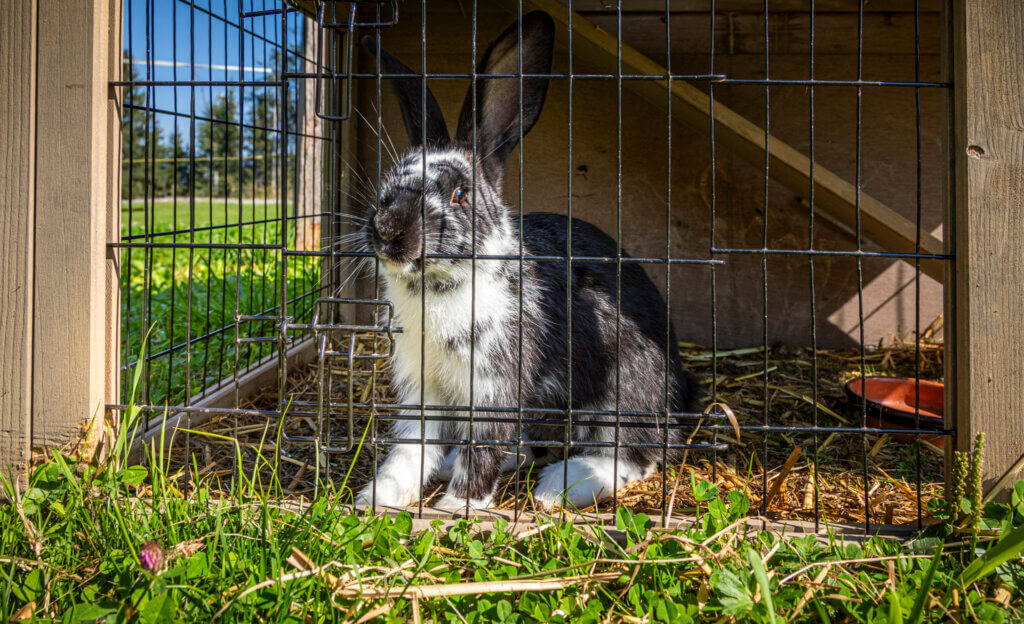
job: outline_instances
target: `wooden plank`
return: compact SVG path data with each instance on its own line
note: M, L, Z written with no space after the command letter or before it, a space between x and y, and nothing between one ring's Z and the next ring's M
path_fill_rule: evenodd
M441 13L466 17L472 13L472 0L461 2L430 2L430 13ZM358 20L362 23L371 23L375 18L378 3L381 10L381 20L386 22L392 19L391 9L388 3L366 2L358 7L359 15ZM415 2L398 2L398 8L399 20L419 19L420 5ZM317 3L313 0L289 0L293 5L305 14L315 20L317 13ZM478 16L490 13L504 12L505 11L494 3L483 0L476 0L476 11ZM339 16L343 10L347 10L347 5L338 5Z
M943 242L946 253L954 254L956 237L955 217L957 176L959 172L956 162L956 145L962 144L962 139L956 138L957 126L954 111L954 97L948 91L942 102L942 141L944 148L942 163L943 221ZM954 270L946 271L943 284L944 344L943 370L945 387L958 389L957 361L958 357L957 317L956 308L956 272L954 263ZM944 6L941 21L943 28L941 40L941 80L953 83L955 70L953 55L953 11L951 6ZM955 431L956 425L957 392L944 392L944 428ZM953 453L956 449L955 439L944 445L944 480L946 497L952 492L951 486L953 461Z
M300 159L299 184L296 229L296 249L306 251L319 249L321 221L320 213L322 205L322 141L315 138L322 135L323 122L315 114L317 105L314 80L303 80L301 86L301 117L302 131ZM313 19L307 18L303 20L305 28L303 29L305 66L304 71L314 74L317 70L316 55L318 26ZM324 37L325 48L329 39L334 38L329 34Z
M117 401L120 396L120 383L121 345L120 340L121 306L120 295L121 255L118 249L107 249L105 257L105 347L104 359L106 363L104 391L107 402ZM107 122L108 126L106 150L107 184L105 224L105 241L119 241L121 234L121 181L122 137L120 132L122 95L123 89L108 86ZM109 27L110 44L107 49L108 70L111 81L121 80L123 68L122 58L123 52L120 44L122 40L123 0L107 0L110 18ZM90 447L84 450L91 456L98 450L105 454L106 446L97 448L102 436L97 435L89 437ZM106 417L105 409L101 417Z
M0 13L0 101L6 103L0 111L0 146L0 274L0 381L0 469L5 475L10 470L23 483L31 433L31 400L30 383L31 365L33 238L34 164L36 13L36 1L15 3Z
M674 322L686 341L709 345L715 337L721 349L761 344L762 326L749 323L749 308L761 309L761 265L756 255L731 255L717 275L731 286L719 289L717 334L712 335L709 273L693 266L674 270L670 301ZM659 257L665 251L665 114L626 91L623 95L624 198L632 226L623 229L624 246L633 255ZM614 81L578 80L574 84L572 167L585 167L573 177L574 214L611 233L616 229L616 165L615 146L616 92ZM866 193L879 197L909 220L915 220L915 98L913 89L864 89L862 176ZM673 220L670 231L674 257L705 257L708 243L710 184L708 140L680 123L674 123L672 166ZM542 117L526 139L525 211L539 210L540 203L554 197L543 209L565 212L567 193L568 80L552 80ZM762 239L763 163L749 164L719 145L716 160L718 244L731 247L758 247ZM848 257L819 257L815 262L817 336L819 347L848 348L859 340L857 261ZM865 343L887 340L895 329L915 327L914 267L904 262L877 258L863 262L864 293L882 296L865 300ZM770 257L769 335L772 342L809 345L810 291L806 256ZM855 174L856 95L853 87L816 89L816 161L849 181ZM941 237L941 113L942 89L922 89L922 227ZM808 203L773 181L768 185L768 234L770 248L807 248ZM809 147L807 91L803 86L771 88L772 134L806 154ZM449 73L468 71L473 22L470 18L448 18L446 50L429 51L436 38L428 38L428 70ZM400 150L407 148L400 113L385 82L379 104L373 79L355 81L362 90L358 108L365 113L382 110L384 127ZM759 123L764 118L763 86L715 86L716 101ZM414 66L420 59L420 22L407 14L397 27L381 32L387 48ZM914 79L914 57L902 55L865 57L866 75ZM439 79L430 85L451 122L459 111L469 81ZM822 249L853 249L853 240L820 211L816 216L815 245ZM814 71L821 78L849 78L856 75L857 58L849 55L817 55ZM369 126L360 120L351 128L361 133L359 154L345 161L361 164L371 180L375 177L377 140ZM807 55L772 55L772 75L783 80L807 77ZM715 63L734 76L757 76L763 69L763 58L752 55L720 56ZM923 327L942 312L942 284L923 278L920 314ZM511 10L477 20L478 45L482 49L515 18ZM674 55L673 70L685 74L706 72L707 58ZM938 54L922 58L921 73L930 80L940 79ZM556 48L555 72L568 70L564 45ZM508 170L508 189L518 189L516 158ZM359 72L373 72L373 57L361 54ZM664 285L664 273L648 265L654 283ZM372 298L372 280L366 279L361 294ZM590 65L575 60L577 72L592 72ZM437 20L432 8L427 16L428 33Z
M38 26L34 297L32 395L32 445L37 448L53 448L79 439L78 425L102 413L108 398L108 313L112 307L107 290L110 265L107 260L108 211L117 211L117 204L110 205L110 136L118 131L115 103L109 97L109 81L120 71L111 68L111 45L120 46L118 22L109 2L38 3Z
M297 8L309 17L315 20L317 15L317 8L315 0L291 0L291 3Z
M333 191L328 198L324 197L324 206L333 212L351 215L365 214L365 208L358 206L354 198L362 190L356 177L359 158L360 132L366 133L368 125L359 119L325 125L325 132L332 137L331 143L321 142L321 154L327 149L337 150L337 156L332 158L322 157L324 173L329 181L327 187ZM330 275L333 284L344 283L348 267L337 258L325 257L321 269L323 275ZM359 229L355 221L351 219L332 219L330 235L332 240L336 240ZM375 110L360 107L362 88L369 88L368 84L354 79L350 86L352 90L352 105L358 110ZM331 296L355 298L360 296L358 290L360 283L366 280L352 279L342 292L324 293ZM343 322L358 323L360 305L348 317L342 316ZM358 71L360 54L353 61L353 67ZM368 116L370 123L376 123L374 116ZM371 291L366 297L375 297ZM340 312L345 313L345 305ZM375 179L375 166L372 171Z
M159 442L162 429L163 430L165 451L175 442L184 438L184 434L179 432L179 428L192 428L200 426L210 418L210 413L179 412L169 415L165 423L161 417L148 425L135 441L129 455L129 463L137 463L143 460L143 452L148 445ZM277 379L280 365L279 354L273 353L263 358L248 371L240 376L237 383L238 396L252 396L265 389L274 385ZM191 398L187 405L194 408L214 408L235 407L236 387L234 375L223 378L217 385L206 389ZM308 338L290 347L286 357L288 367L303 367L317 356L314 338Z
M912 13L870 13L863 17L863 55L916 54L914 37L915 17ZM715 54L750 54L763 55L765 51L765 22L763 14L719 14L715 20L714 49ZM811 17L808 12L770 13L768 24L768 42L771 55L788 54L808 55L810 51ZM815 16L815 54L858 54L858 15L854 13L824 13ZM712 50L710 14L674 14L670 21L670 43L673 54L706 55ZM666 47L664 15L652 14L623 14L623 41L632 43L636 50L654 59L664 59ZM939 14L930 13L919 16L921 54L937 54L939 50ZM616 14L594 13L584 16L614 37L618 31Z
M915 253L917 232L915 225L875 198L857 190L854 186L819 164L814 165L815 210L826 213L849 228L855 228L859 209L862 236L885 250L900 253ZM804 198L809 196L811 162L805 155L777 138L766 139L764 129L716 101L714 106L716 142L732 151L751 164L762 168L768 150L770 177ZM572 18L574 55L578 64L582 63L599 71L613 73L617 71L617 40L581 16L576 15ZM710 128L710 104L708 95L685 81L673 81L671 86L673 118L700 132L708 132ZM626 74L643 75L666 74L665 69L626 44L621 45L621 71ZM655 106L665 107L667 81L643 80L625 80L622 86ZM523 10L540 9L547 11L556 20L558 36L563 36L568 27L568 14L556 0L523 0ZM921 249L922 253L939 254L943 252L942 242L927 232L921 232ZM943 263L937 260L921 260L921 268L924 273L939 281L943 280Z
M957 448L967 450L977 432L986 434L983 480L987 489L1024 453L1024 395L1021 391L1024 365L1019 344L1024 333L1024 201L1024 63L1024 4L1017 0L959 0L954 3L954 28L956 200L955 212L956 230L956 389Z
M864 16L864 36L865 78L870 79L895 79L873 74L871 68L888 60L895 55L914 56L914 14L894 13L869 13ZM764 55L764 15L720 13L715 20L714 52L724 62L722 55ZM472 29L470 17L435 10L432 4L428 15L426 51L429 71L434 72L433 58L448 54L463 54L466 65L457 71L470 71L468 35ZM710 15L706 13L681 13L672 15L670 34L674 68L690 65L698 57L707 68L707 57L711 49ZM769 24L769 44L773 61L785 55L800 56L806 69L810 46L810 16L807 12L771 13ZM858 15L854 13L826 13L815 16L815 55L818 60L830 54L856 55L858 50ZM664 63L666 46L664 15L643 13L626 13L622 15L623 41L659 63ZM410 23L419 24L419 14L403 14L407 19L398 28L381 30L382 41L389 51L411 62L420 58L422 46L418 36L414 40L397 34ZM495 13L492 8L491 13L478 12L478 37L482 45L498 34L515 15L510 9ZM920 18L921 56L938 54L940 33L938 14L922 14ZM583 16L614 37L617 31L617 16L613 13L591 13ZM445 29L461 23L459 34L447 35ZM848 79L856 76L856 64L843 78ZM880 58L872 62L873 55Z
M863 2L859 0L813 0L813 6L816 12L858 12L862 3L865 12L902 12L913 13L917 5L914 0L872 0ZM710 11L712 6L719 12L735 12L764 13L765 0L669 0L669 10L673 12L692 12L705 13ZM622 13L665 13L666 0L627 0L622 2ZM615 12L619 0L572 0L572 9L580 13L597 12ZM810 12L812 0L769 0L769 13L788 11ZM922 12L938 12L941 5L940 0L920 0L918 9ZM560 5L569 6L569 0L560 0Z
M709 13L713 5L716 13L734 13L764 14L764 0L669 0L669 10L673 13ZM922 15L939 12L942 5L941 0L873 0L863 3L864 13L914 13L917 5ZM666 0L623 0L622 5L622 14L665 14ZM617 0L572 0L571 4L574 11L587 15L616 12ZM843 12L858 13L862 0L813 0L815 13ZM812 0L769 0L769 14L785 12L810 12ZM431 3L430 11L466 15L471 15L473 0L460 2ZM310 17L315 18L317 13L315 0L290 0L290 4ZM399 4L400 19L418 19L419 9L418 3ZM495 3L477 0L477 15L495 12ZM384 19L388 19L390 9L386 5L383 9ZM569 0L558 0L563 7L569 7Z
M523 536L545 530L538 528L551 523L553 519L570 521L574 524L603 527L614 540L625 539L625 532L616 529L616 515L606 512L544 512L520 511L517 517L512 509L469 510L468 517L464 510L452 511L425 506L421 509L416 505L406 508L358 505L349 507L358 515L394 515L401 512L409 512L413 517L413 532L418 533L436 526L441 530L448 530L458 519L473 518L473 531L486 532L492 531L495 521L502 520L508 524L508 531ZM747 531L769 531L779 534L813 534L824 540L828 539L830 534L848 541L862 542L874 535L907 539L918 532L915 524L900 525L872 523L870 532L866 535L863 522L820 522L797 520L774 520L765 516L747 516L738 526ZM655 532L692 526L697 518L690 516L674 515L664 524L659 514L651 514ZM292 500L282 500L273 504L277 508L301 514L307 510L311 502Z

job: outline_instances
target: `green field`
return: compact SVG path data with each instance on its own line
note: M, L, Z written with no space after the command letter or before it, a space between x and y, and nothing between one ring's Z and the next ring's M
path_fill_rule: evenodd
M126 202L122 202L121 218L122 226L122 236L145 234L147 219L150 224L149 232L164 232L176 230L185 230L189 228L192 208L187 198L180 198L176 201L163 199L159 199L147 206L141 202L136 201L130 205ZM204 198L197 198L194 204L195 228L204 228L211 225L238 225L239 221L247 223L279 218L280 203L273 200L251 199L231 200ZM262 223L252 227L262 231ZM186 232L183 240L189 240Z
M236 365L234 316L262 313L276 315L282 281L282 266L280 250L233 248L134 248L121 248L122 364L133 364L148 330L147 353L154 354L145 367L140 394L141 401L156 405L174 405L235 371ZM140 204L122 205L122 237L126 242L164 244L281 245L279 204L214 200L196 200L193 222L188 201L158 201L147 208ZM292 299L317 287L319 280L319 259L291 257L288 262L287 299ZM240 369L270 353L270 344L246 345L236 353ZM247 323L238 327L241 337L274 335L270 323ZM308 297L289 305L288 314L301 318L307 316L312 300ZM289 222L287 235L290 246L294 240L294 222ZM147 237L146 232L163 234Z

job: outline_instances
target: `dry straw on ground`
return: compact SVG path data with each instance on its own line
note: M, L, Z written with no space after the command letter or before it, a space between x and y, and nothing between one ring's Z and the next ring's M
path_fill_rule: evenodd
M770 518L863 522L867 506L872 523L904 523L929 522L922 504L942 491L942 451L933 445L896 442L886 435L788 431L767 433L744 431L739 441L731 431L699 432L696 438L727 443L730 450L716 453L688 452L683 462L618 491L618 502L637 511L658 512L670 507L674 516L694 514L691 478L714 481L721 496L738 489L749 494L752 509L763 509ZM686 343L679 345L686 366L706 382L707 397L730 407L741 425L779 425L791 427L860 427L864 423L859 410L850 407L843 393L843 383L863 373L906 376L942 381L943 344L933 338L941 326L941 317L925 331L919 344L895 336L874 348L833 351L789 347L737 349L712 355L708 350ZM282 424L280 449L275 445L281 420L259 416L235 418L217 415L199 428L203 432L236 439L240 447L244 471L251 473L255 464L268 479L271 464L257 460L258 455L278 465L278 475L286 497L313 496L316 480L357 487L367 482L388 448L366 444L358 454L337 449L322 455L318 467L312 444L287 440L294 437L344 437L350 374L356 403L393 404L385 361L358 360L354 372L341 357L331 367L331 398L333 417L320 419L316 412L318 385L316 364L289 373L285 403L292 402ZM234 440L193 434L189 440L201 478L230 480L237 459ZM516 475L506 475L498 486L498 508L529 508L528 485L531 474L525 470ZM279 410L280 399L275 387L244 401L240 407L262 410ZM353 418L357 438L369 427L386 426L363 411ZM363 335L358 342L359 353L373 353L373 336ZM171 460L180 467L186 466L184 445L176 446ZM444 484L437 483L424 493L434 500Z

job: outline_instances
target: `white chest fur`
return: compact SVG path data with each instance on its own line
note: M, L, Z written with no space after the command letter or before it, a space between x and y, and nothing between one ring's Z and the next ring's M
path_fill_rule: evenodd
M425 403L469 405L493 405L501 401L503 390L509 384L500 380L492 360L505 354L510 329L518 311L518 298L512 296L507 279L501 276L497 261L479 262L474 275L468 266L458 268L448 275L457 286L437 291L427 288L425 299L420 288L409 288L409 275L387 274L386 294L395 306L396 324L403 328L403 333L396 335L396 352L392 363L394 377L404 403L420 404L422 383L422 397ZM473 393L470 397L470 365L473 360ZM418 283L419 275L414 273L411 277Z

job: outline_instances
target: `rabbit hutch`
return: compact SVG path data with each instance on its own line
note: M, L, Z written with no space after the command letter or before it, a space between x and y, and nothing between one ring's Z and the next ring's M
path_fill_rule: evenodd
M616 484L584 512L603 514L621 505L683 519L694 504L694 478L748 491L761 516L813 531L828 523L862 532L928 523L927 499L943 496L952 453L985 432L984 488L998 496L1024 464L1024 365L1019 355L1024 316L1024 6L1014 0L538 0L501 1L159 0L54 3L19 1L2 17L4 183L0 458L21 476L34 458L58 451L104 455L112 427L133 426L139 461L163 457L183 488L202 478L233 488L240 476L276 468L284 497L335 496L345 504L378 474L389 452L405 443L412 483L432 448L528 448L523 429L542 420L559 432L541 446L558 461L587 447L570 429L590 426L616 457L638 439L659 467ZM560 407L523 399L523 353L537 327L522 320L526 286L507 297L519 349L508 350L514 399L500 406L469 400L442 403L396 387L396 344L416 345L419 375L430 366L427 334L396 301L370 239L396 167L434 143L438 109L453 131L464 101L470 125L458 124L472 163L506 163L491 179L518 241L511 256L477 250L442 257L476 275L498 259L520 275L545 263L562 281L533 284L565 306L585 306L565 294L580 263L609 275L615 400L606 411L566 400ZM665 355L648 375L665 379L663 419L633 430L619 381L627 351L623 306L658 319ZM553 254L535 252L525 216L538 211L588 221L610 237L609 253L585 253L559 216ZM526 468L502 472L484 514L532 514L539 472ZM688 411L668 399L669 360L692 374L700 402ZM413 487L421 517L451 517L435 507L446 485L433 478ZM579 369L558 378L583 387L592 362L568 355L555 363ZM460 435L430 439L426 423L453 422ZM574 330L554 332L571 352L587 353ZM490 217L477 208L462 234L473 238ZM551 25L550 44L540 45L528 18ZM426 232L423 177L414 214ZM469 291L473 314L496 304ZM486 153L478 149L489 131L505 137ZM414 275L426 280L426 234ZM630 299L648 277L657 294ZM561 322L587 324L587 317L567 310ZM512 122L488 119L495 109L511 111ZM481 437L497 430L517 432L509 440Z

